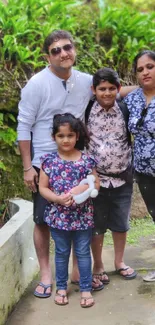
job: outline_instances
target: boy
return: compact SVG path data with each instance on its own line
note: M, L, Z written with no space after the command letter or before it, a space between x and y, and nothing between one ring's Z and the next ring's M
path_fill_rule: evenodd
M95 223L94 234L92 242L92 249L94 261L93 274L95 278L99 279L105 284L109 283L109 279L104 270L104 265L102 259L102 251L104 235L107 229L111 229L113 238L115 258L114 263L117 273L127 280L134 279L137 274L131 267L125 265L123 260L126 241L127 232L129 228L129 216L131 204L132 188L132 179L131 166L132 162L131 141L127 128L128 118L128 111L125 104L117 102L116 98L120 88L120 83L119 78L116 72L109 68L104 68L99 70L94 74L92 90L95 97L94 102L89 104L86 111L86 121L90 135L89 154L93 155L97 161L97 171L100 178L101 187L98 196L94 200L94 217Z

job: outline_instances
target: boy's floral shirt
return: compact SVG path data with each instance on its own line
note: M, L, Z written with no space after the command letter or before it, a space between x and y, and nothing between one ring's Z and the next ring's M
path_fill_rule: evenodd
M128 166L131 162L131 149L128 145L127 134L126 127L123 115L117 103L107 111L99 105L100 104L96 101L93 106L90 113L88 121L88 129L90 136L89 152L95 159L97 163L97 171L100 178L101 186L108 188L111 183L113 187L118 187L124 184L126 181L116 178L108 177L102 174L110 173L117 174L123 172Z
M129 131L133 134L134 138L134 166L137 171L145 174L155 176L155 97L153 97L151 101L147 107L147 113L143 121L142 126L136 126L137 123L141 116L141 112L146 106L146 100L142 89L138 88L126 96L124 100L127 105L130 112L129 123Z
M86 178L88 174L91 174L92 170L96 165L94 159L83 153L81 153L81 158L76 161L72 161L62 160L59 156L57 152L49 154L41 158L43 170L49 178L49 187L55 194L59 195L64 193L68 193L71 189L79 184L81 180ZM83 203L78 205L74 203L69 207L67 207L51 202L46 206L44 217L45 222L51 227L69 231L74 230L85 230L94 227L93 214L93 207L92 200L88 199Z

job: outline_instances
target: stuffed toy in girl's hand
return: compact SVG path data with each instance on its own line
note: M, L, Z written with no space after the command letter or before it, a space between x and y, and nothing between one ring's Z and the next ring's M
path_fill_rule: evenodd
M89 188L83 192L77 195L73 195L73 198L76 204L80 204L87 200L90 197L94 198L98 195L98 191L99 190L95 189L95 184L94 186L95 180L95 176L93 175L88 175L87 178L82 180L79 184L80 185L84 184L88 184L89 186Z

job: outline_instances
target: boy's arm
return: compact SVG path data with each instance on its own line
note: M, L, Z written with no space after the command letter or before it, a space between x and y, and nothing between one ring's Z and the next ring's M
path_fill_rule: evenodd
M100 188L100 181L95 168L94 168L92 172L92 173L95 177L95 187L98 191Z
M119 92L120 96L120 97L124 97L128 95L128 93L129 93L138 88L140 86L136 85L132 85L134 86L123 86L121 87Z

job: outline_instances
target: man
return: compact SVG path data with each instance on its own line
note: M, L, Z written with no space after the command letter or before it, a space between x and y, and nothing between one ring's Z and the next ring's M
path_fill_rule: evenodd
M24 184L33 192L34 208L34 220L35 224L34 231L34 243L40 267L41 280L34 293L37 297L45 298L51 296L51 270L49 260L49 229L43 220L44 210L46 202L40 195L37 188L40 164L40 157L45 153L50 153L56 149L54 142L51 137L52 123L53 116L58 113L69 112L82 119L83 119L85 109L91 96L90 86L93 78L88 74L83 73L76 70L72 69L76 57L76 53L72 37L68 31L58 30L51 33L45 40L44 47L49 65L44 69L32 77L22 91L21 96L21 100L19 103L18 128L18 136L19 146L22 158L24 171ZM124 96L133 89L126 87L124 90L122 87L122 96ZM32 131L33 159L31 163L31 133ZM98 281L93 285L100 288L102 283ZM74 280L77 272L75 266L75 271L73 271L72 278Z

